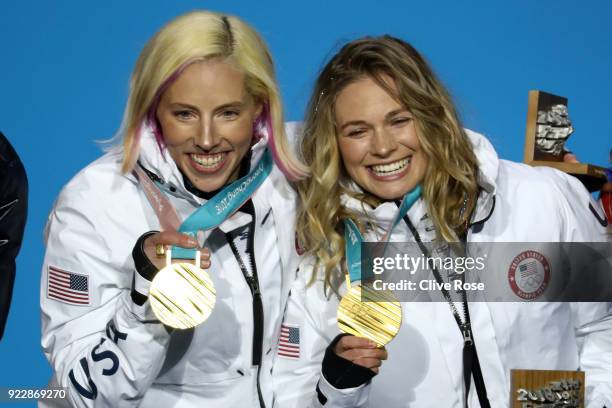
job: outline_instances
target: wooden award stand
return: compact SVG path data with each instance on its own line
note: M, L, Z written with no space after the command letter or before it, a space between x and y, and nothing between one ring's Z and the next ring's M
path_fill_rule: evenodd
M590 192L599 191L606 181L606 176L603 167L593 165L585 163L568 163L563 161L563 155L558 156L545 153L539 150L536 145L538 111L547 110L550 106L560 104L567 106L568 99L540 91L533 90L529 92L526 137L524 155L524 163L534 166L546 166L556 168L578 178Z
M585 373L581 371L528 370L511 370L511 389L510 408L543 408L553 407L584 408L585 392Z

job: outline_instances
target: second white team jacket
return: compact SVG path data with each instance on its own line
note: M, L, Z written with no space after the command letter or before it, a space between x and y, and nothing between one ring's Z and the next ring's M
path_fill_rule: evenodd
M301 264L297 279L292 287L284 324L299 332L299 357L278 356L273 370L278 408L322 407L315 392L317 385L326 399L325 408L350 407L422 408L427 407L459 408L463 406L462 338L447 302L402 302L403 320L399 334L387 346L389 356L369 385L350 389L336 390L321 374L321 363L326 348L339 332L336 315L339 299L333 294L325 295L322 272L312 287L307 285L313 271L314 259L305 259ZM604 303L518 302L474 302L469 305L478 356L492 407L507 407L510 400L510 369L585 370L588 407L612 406L612 305ZM531 249L542 252L541 243L606 241L603 213L589 207L596 205L579 181L551 168L536 168L499 159L490 143L482 136L468 131L479 161L479 183L481 190L467 242L522 242L525 250ZM424 241L435 238L423 201L419 199L407 214ZM395 203L385 203L376 208L368 208L365 215L385 232L397 211ZM414 238L403 221L393 231L391 242L414 242ZM499 270L493 279L507 280L511 259L495 259ZM473 383L469 397L469 407L479 407ZM363 203L345 198L345 204L360 212ZM371 231L366 238L377 242L381 236ZM347 290L344 284L340 289L341 294Z

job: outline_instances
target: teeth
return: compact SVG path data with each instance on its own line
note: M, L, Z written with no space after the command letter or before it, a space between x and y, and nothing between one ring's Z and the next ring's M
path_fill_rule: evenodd
M213 167L217 165L222 161L224 157L224 153L219 153L211 155L202 155L192 154L190 155L193 160L199 164L205 167Z
M383 176L387 176L396 174L401 172L410 162L410 157L394 162L382 165L375 165L370 167L376 175Z

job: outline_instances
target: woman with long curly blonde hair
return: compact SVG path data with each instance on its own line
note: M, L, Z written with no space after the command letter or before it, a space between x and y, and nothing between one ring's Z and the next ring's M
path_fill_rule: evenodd
M294 284L284 322L285 333L299 339L299 346L284 343L274 369L279 407L323 406L328 407L473 407L508 406L510 369L586 370L592 381L589 400L606 403L612 366L593 357L601 351L595 342L609 342L610 329L605 322L612 309L607 303L578 308L567 303L505 303L469 302L459 264L441 267L435 259L468 260L467 244L477 243L492 255L485 264L484 281L502 286L507 298L496 299L515 302L522 296L536 298L547 285L545 265L551 265L555 254L539 243L605 240L605 229L589 209L589 194L577 180L551 169L535 168L499 159L490 143L482 136L463 127L448 92L419 53L407 43L391 36L361 38L347 44L325 65L315 85L304 126L301 153L312 175L299 183L298 241L307 254ZM339 299L352 285L370 270L353 271L363 258L355 256L360 232L364 241L408 243L433 262L408 272L395 265L400 279L411 279L420 291L419 302L402 302L403 317L396 338L382 349L379 332L371 329L386 319L369 320L365 311L382 309L358 305L337 314ZM520 282L526 271L542 273L543 277L528 295ZM495 252L494 242L519 242L524 247L520 253ZM605 361L612 361L612 344L605 354ZM408 288L401 300L413 299ZM579 356L577 344L587 344ZM539 329L546 320L547 330ZM339 324L346 333L339 335ZM440 253L450 258L435 258Z
M339 94L347 85L367 77L391 95L401 105L410 107L410 121L423 154L427 159L424 164L423 195L440 236L447 241L456 240L458 235L464 233L466 212L460 217L459 210L466 197L472 209L477 192L476 174L477 162L468 138L460 122L450 96L423 59L410 45L390 38L381 38L376 42L369 39L355 42L343 48L327 65L318 78L309 107L301 147L302 155L311 168L312 176L300 184L299 190L301 201L298 216L298 228L299 240L309 253L315 255L325 267L326 281L331 285L331 272L344 256L341 220L350 219L360 225L360 215L343 206L340 199L342 195L355 198L375 207L384 200L376 194L363 189L352 189L353 182L360 182L351 178L343 164L338 139L334 104ZM404 186L406 192L416 184Z

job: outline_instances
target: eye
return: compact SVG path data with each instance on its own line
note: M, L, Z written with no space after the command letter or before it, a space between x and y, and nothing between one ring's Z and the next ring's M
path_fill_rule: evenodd
M362 128L356 128L348 131L348 132L346 135L349 137L359 137L365 134L367 130L368 129Z
M397 117L393 119L392 118L391 124L394 126L399 126L404 125L410 122L412 119L411 117L403 116L401 117Z
M229 120L236 119L239 115L240 117L240 111L235 109L227 109L220 112L222 118L225 119Z
M194 113L188 110L178 110L173 112L173 115L180 120L189 120L195 117Z

